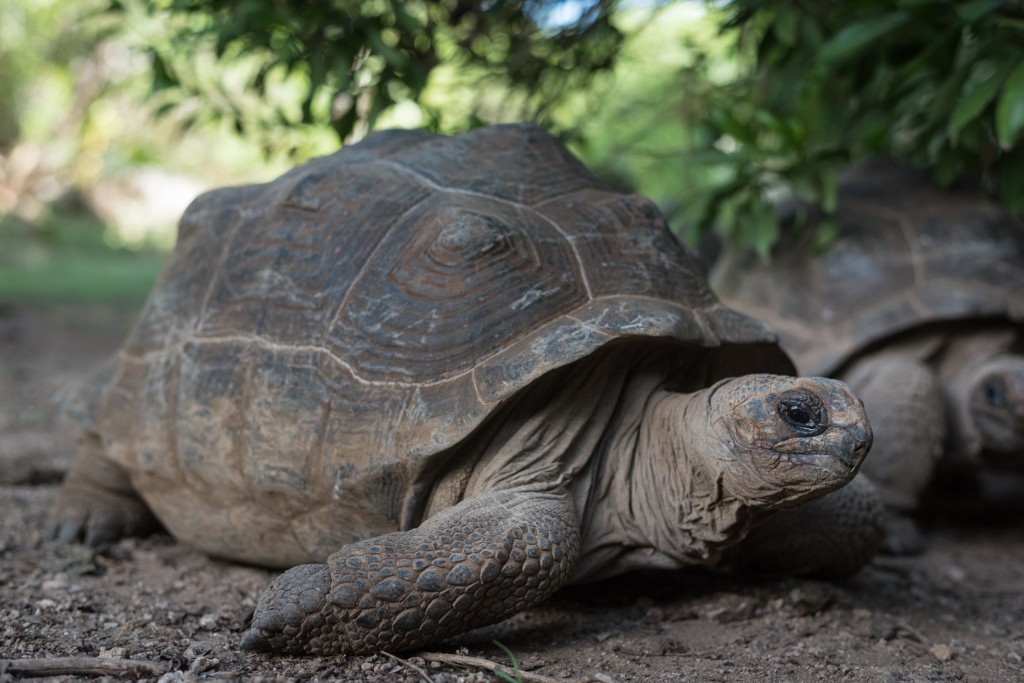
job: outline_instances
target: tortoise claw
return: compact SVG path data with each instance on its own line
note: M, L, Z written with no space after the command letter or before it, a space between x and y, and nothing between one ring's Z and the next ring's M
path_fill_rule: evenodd
M243 650L254 652L269 652L272 650L270 641L261 633L256 629L259 628L255 625L243 635L240 645Z
M159 528L157 520L135 490L126 471L120 466L107 458L98 435L87 433L83 437L54 506L51 510L45 531L48 538L65 543L83 542L87 546L95 547L131 535L144 535Z
M89 547L95 547L116 541L127 536L144 535L158 528L155 518L142 501L136 497L102 490L71 486L65 486L45 528L46 537L64 543L80 542Z
M323 612L331 582L330 572L326 564L306 564L291 568L277 577L262 595L256 608L251 627L242 638L241 647L250 651L298 653L307 652L316 648L315 640L324 626Z

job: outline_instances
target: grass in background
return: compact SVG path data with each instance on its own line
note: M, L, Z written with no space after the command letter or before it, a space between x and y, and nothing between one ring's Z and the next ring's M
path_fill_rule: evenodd
M145 299L162 267L167 254L151 250L132 250L109 247L104 239L105 225L89 211L57 208L40 225L32 225L10 215L0 217L0 301L12 303L94 303L139 304Z

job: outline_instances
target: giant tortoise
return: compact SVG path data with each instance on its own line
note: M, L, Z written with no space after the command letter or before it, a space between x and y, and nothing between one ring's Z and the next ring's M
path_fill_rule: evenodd
M174 537L217 556L286 570L260 599L244 648L282 652L357 653L414 648L506 617L544 599L561 586L630 570L713 564L726 557L740 565L850 573L870 558L879 540L878 514L870 495L849 483L873 438L860 401L838 380L791 377L792 364L761 324L717 302L695 258L676 243L650 201L607 189L556 140L532 125L506 125L449 138L413 131L387 131L303 165L268 184L218 190L197 198L182 219L177 246L131 335L116 356L68 401L86 433L51 517L51 535L95 544L149 527L151 512ZM735 549L752 528L780 509L764 552ZM787 551L789 526L805 555Z
M863 473L876 483L890 512L888 547L898 553L922 549L922 539L906 515L917 510L936 471L958 479L980 468L1024 469L1024 223L978 192L962 186L941 190L932 184L927 173L893 161L877 160L854 167L841 179L837 215L839 234L832 246L818 255L811 230L800 232L791 221L769 263L741 250L730 250L713 269L712 284L725 303L773 325L801 372L839 377L848 382L865 402L875 434L875 445Z

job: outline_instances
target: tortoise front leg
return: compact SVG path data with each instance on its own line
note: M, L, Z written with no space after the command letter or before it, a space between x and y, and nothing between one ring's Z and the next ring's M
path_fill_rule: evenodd
M542 601L567 582L577 561L580 548L579 528L574 509L565 495L531 492L492 492L460 503L407 532L397 532L346 545L329 557L327 563L301 565L284 572L267 589L256 608L251 629L243 636L243 649L308 654L365 653L414 649L476 627L494 623Z
M940 382L932 369L914 358L902 356L893 356L864 360L845 379L864 402L874 434L873 446L862 467L862 472L877 486L886 510L885 520L886 536L884 550L894 554L914 554L924 551L924 540L909 515L918 510L924 492L931 481L937 463L943 454L947 436L947 420Z
M764 576L798 575L832 579L843 579L853 575L872 559L884 541L883 507L876 488L862 476L858 475L846 486L823 497L793 508L777 512L751 531L728 555L727 564L741 573Z

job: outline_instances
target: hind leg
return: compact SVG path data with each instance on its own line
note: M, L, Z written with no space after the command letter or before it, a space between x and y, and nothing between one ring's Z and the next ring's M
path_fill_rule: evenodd
M886 551L895 554L910 554L923 551L923 538L909 515L918 510L923 495L933 476L937 463L943 452L947 436L946 419L940 383L932 369L914 358L899 356L890 356L866 360L853 369L846 380L863 401L874 433L873 446L861 469L878 488L886 509Z
M882 503L874 486L862 476L857 476L846 486L821 498L795 508L776 513L751 531L727 560L728 565L741 573L767 576L782 575L796 575L835 579L851 577L871 560L882 544L884 537Z
M143 535L154 530L159 526L154 516L135 491L126 472L105 456L100 439L96 434L87 432L81 439L77 453L66 476L57 500L50 513L46 531L47 537L65 542L80 541L89 546L95 546L132 535Z

